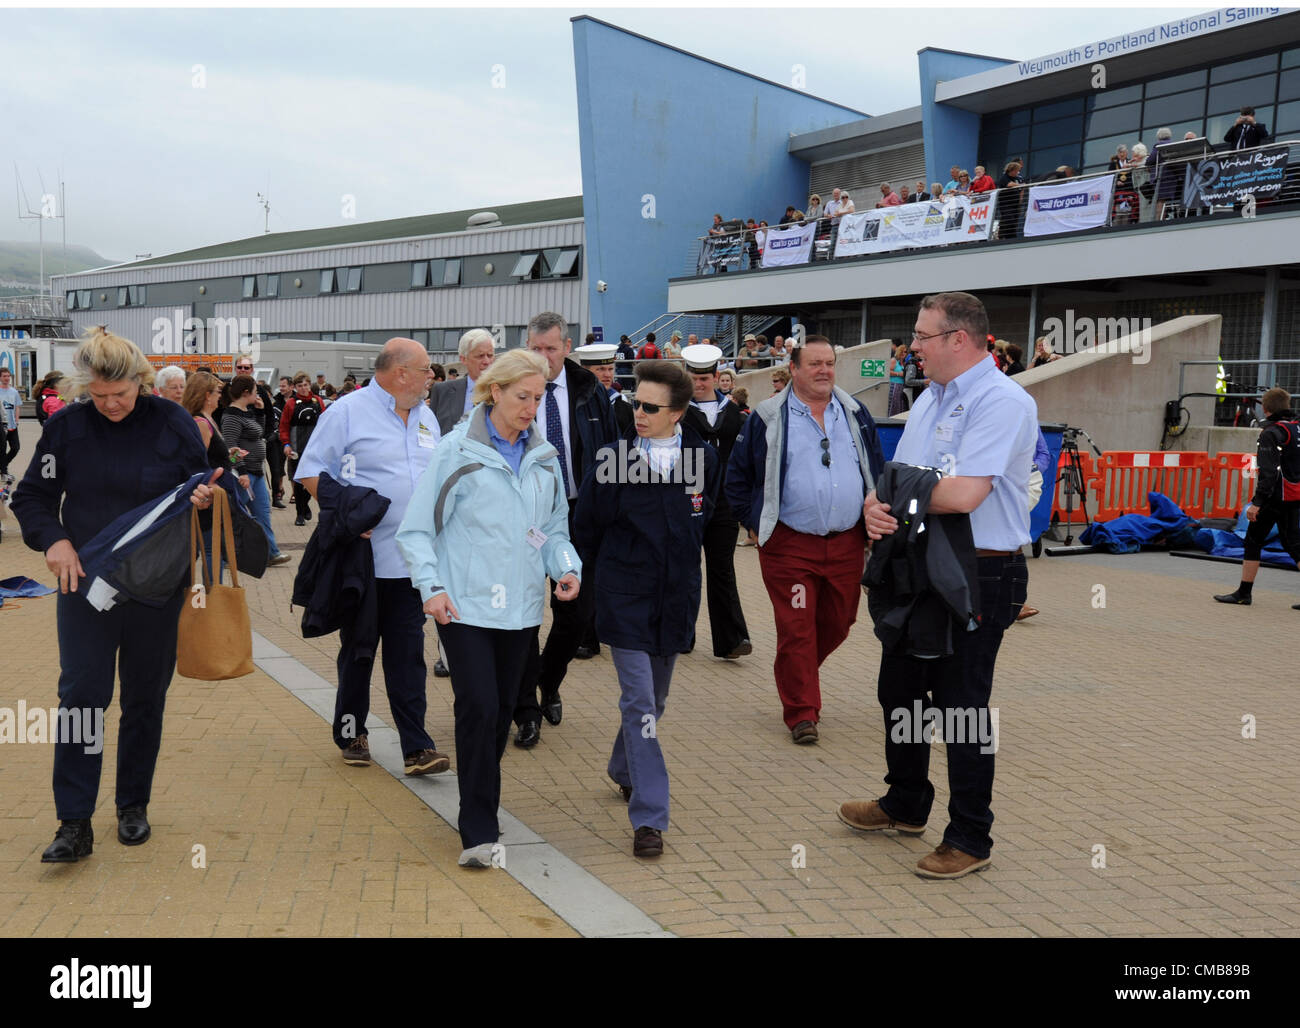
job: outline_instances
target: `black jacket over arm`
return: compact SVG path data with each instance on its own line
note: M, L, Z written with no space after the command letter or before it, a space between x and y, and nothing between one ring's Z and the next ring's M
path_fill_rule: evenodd
M979 571L968 514L928 515L931 492L942 476L938 470L890 461L875 487L879 500L890 505L892 515L899 521L898 531L875 542L862 581L869 589L868 609L875 625L875 633L887 651L928 659L949 656L952 652L952 630L969 631L979 627Z

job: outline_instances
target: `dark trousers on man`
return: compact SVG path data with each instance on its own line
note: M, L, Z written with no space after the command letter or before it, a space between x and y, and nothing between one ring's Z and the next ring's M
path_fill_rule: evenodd
M424 642L425 615L419 593L408 579L377 578L375 582L384 677L387 695L404 757L436 746L424 727L427 705ZM337 662L338 688L333 729L334 742L344 750L353 740L366 732L374 654L361 651L353 625L345 624L340 631L341 646Z
M448 658L454 699L455 739L460 806L458 828L465 849L499 840L498 810L501 790L500 763L507 744L512 716L528 662L528 655L537 651L538 627L520 630L493 629L454 622L437 626L441 645Z
M10 465L19 452L20 447L19 434L17 429L5 431L0 439L0 475L8 474Z
M521 686L514 716L516 724L521 725L530 721L540 722L541 716L538 694L539 687L543 702L549 702L558 694L569 665L584 637L594 612L594 589L589 581L574 600L561 601L554 594L555 583L548 579L552 622L545 644L540 653L533 647ZM569 521L570 539L573 540L573 519L574 501L570 501Z
M272 437L267 440L266 451L266 462L270 470L270 482L272 499L281 498L283 491L285 457L283 451L278 442L278 437Z
M1300 562L1300 501L1284 501L1276 499L1260 506L1254 522L1248 522L1244 546L1244 559L1250 561L1260 561L1263 547L1276 524L1278 535L1278 545L1285 549L1294 561Z
M779 522L767 542L759 550L760 568L774 611L777 639L774 673L787 727L792 729L802 721L818 722L821 702L818 668L846 638L856 618L865 559L866 535L861 522L847 530L824 537L800 533Z
M706 528L703 537L703 550L706 574L707 601L714 656L727 657L749 636L739 598L734 567L734 557L739 527L736 519L714 519Z
M118 809L148 804L160 745L166 694L176 665L178 618L186 593L182 588L159 609L128 601L101 613L86 602L84 591L57 596L57 629L61 673L58 685L59 709L74 712L80 725L101 728L113 694L115 673L120 677L121 687L115 803ZM90 819L94 813L100 780L104 739L70 738L60 731L55 739L53 785L57 815L60 820ZM82 712L97 712L99 716L84 717Z
M287 472L292 482L293 499L298 517L306 519L311 516L310 505L311 496L307 489L294 479L298 465L298 460L287 459Z
M917 722L916 711L930 705L938 712L946 746L950 795L949 822L942 841L981 860L990 856L994 759L989 708L995 662L1005 629L1014 621L1027 593L1027 570L1023 554L1016 553L1008 557L979 557L981 626L971 633L953 627L953 652L949 657L927 660L887 653L882 655L877 693L884 714L888 793L877 802L892 819L907 825L926 825L936 791L928 778L930 746ZM957 729L955 739L948 738L950 726Z

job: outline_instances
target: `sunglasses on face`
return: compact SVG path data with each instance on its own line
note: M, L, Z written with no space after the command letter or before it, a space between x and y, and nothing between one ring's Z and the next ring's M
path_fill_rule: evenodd
M647 402L634 398L632 401L632 406L634 410L643 410L649 415L654 415L665 409L665 405L656 404Z

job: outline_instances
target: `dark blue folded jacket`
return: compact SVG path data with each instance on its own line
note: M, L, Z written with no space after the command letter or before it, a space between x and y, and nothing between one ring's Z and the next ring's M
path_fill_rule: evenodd
M186 482L113 520L77 552L87 580L78 588L85 590L86 600L99 610L108 610L119 602L132 601L160 608L184 585L188 573L192 491L208 476L206 472L191 476Z
M349 623L355 633L355 652L357 659L372 659L378 644L379 633L374 561L370 541L360 536L376 527L385 515L391 501L371 488L339 484L327 473L320 474L316 491L320 509L317 526L309 541L295 578L291 604L303 606L302 631L305 639L329 634Z

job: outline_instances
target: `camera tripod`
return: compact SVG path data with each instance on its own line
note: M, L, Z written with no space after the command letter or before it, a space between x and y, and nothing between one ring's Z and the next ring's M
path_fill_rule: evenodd
M1066 508L1065 513L1065 545L1069 546L1073 544L1072 521L1075 494L1079 496L1079 507L1083 514L1085 527L1091 523L1088 513L1084 479L1078 443L1078 436L1082 435L1099 458L1103 455L1092 439L1082 428L1067 427L1063 430L1061 453L1066 457L1065 465L1062 470Z

